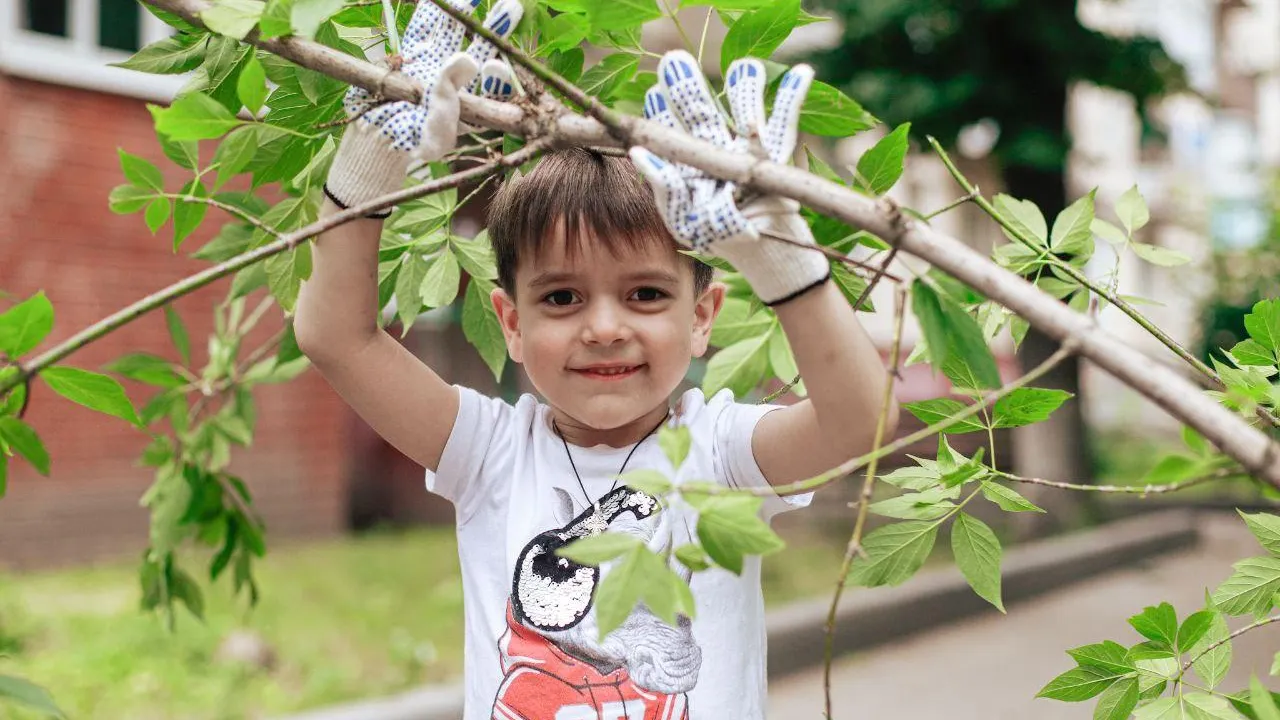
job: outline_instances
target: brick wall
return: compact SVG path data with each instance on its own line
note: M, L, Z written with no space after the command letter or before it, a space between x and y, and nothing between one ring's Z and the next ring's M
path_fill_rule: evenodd
M55 307L54 332L37 352L156 290L208 266L172 252L172 229L167 226L152 237L139 214L118 216L107 210L107 193L123 181L116 154L117 146L157 163L175 191L185 181L184 172L165 159L153 135L151 118L142 101L0 76L0 290L10 294L0 308L43 289ZM0 566L34 566L137 553L146 544L147 514L137 503L152 477L152 469L134 465L149 437L121 421L88 410L63 399L36 382L26 418L43 438L52 458L51 478L40 477L22 461L11 462L8 496L0 500ZM346 480L353 465L350 437L358 423L314 369L289 384L262 387L256 392L258 424L254 447L235 451L232 470L246 479L256 495L272 540L336 532L346 525ZM68 364L94 370L130 351L145 351L176 359L161 311L141 318L70 356ZM190 331L194 363L202 366L215 305L225 296L230 280L221 280L175 302ZM280 327L279 313L272 310L252 333L247 348L254 348ZM184 252L199 248L222 222L211 212L200 232L186 241ZM140 408L155 390L126 380L126 391ZM213 147L204 147L201 160L208 163Z

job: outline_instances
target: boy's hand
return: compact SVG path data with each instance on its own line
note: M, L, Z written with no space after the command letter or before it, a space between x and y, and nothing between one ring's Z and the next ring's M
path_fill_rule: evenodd
M497 57L496 47L482 39L473 42L466 53L460 52L466 29L429 0L420 0L407 28L402 42L403 72L423 84L422 104L398 101L381 104L367 89L355 86L348 91L344 105L349 117L355 118L344 133L325 185L325 193L341 207L351 207L402 188L411 160L431 161L440 158L455 146L459 123L459 89L479 90L483 96L504 101L512 95L511 71ZM509 36L521 18L523 7L519 0L500 0L489 12L484 26L502 37ZM463 12L472 12L480 0L448 0ZM387 217L389 210L371 217Z
M794 200L773 196L753 198L740 210L735 199L736 184L712 178L696 168L664 160L642 147L631 148L630 156L652 186L663 219L677 240L694 250L722 256L747 278L761 300L770 305L779 304L825 282L830 276L829 264L820 252L760 236L774 235L812 245L813 237ZM682 50L668 52L658 64L658 83L645 94L645 116L730 151L758 154L778 163L789 162L795 147L800 110L814 73L808 66L798 65L783 75L770 118L766 120L764 107L765 69L759 60L748 58L732 62L726 74L727 93L738 134L736 138L730 131L693 56Z

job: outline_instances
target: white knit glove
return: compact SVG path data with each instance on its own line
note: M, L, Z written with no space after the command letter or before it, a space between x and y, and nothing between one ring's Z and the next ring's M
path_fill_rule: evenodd
M498 50L483 38L473 42L466 53L460 52L466 28L428 0L419 1L402 40L403 72L423 84L422 104L397 101L374 107L378 99L364 87L352 86L343 103L349 117L357 117L346 130L338 148L325 185L325 193L342 208L358 205L402 188L412 160L428 161L438 159L454 148L459 130L459 90L470 88L488 98L506 100L513 94L509 67L495 57ZM508 37L520 20L523 9L520 0L501 0L490 10L484 26L500 36ZM448 0L457 9L471 13L481 0ZM369 217L387 217L389 210Z
M679 242L697 251L718 255L731 263L746 278L765 305L777 305L825 282L831 276L828 261L820 252L761 236L766 233L813 245L813 236L793 200L775 196L758 197L739 210L735 198L736 184L712 178L696 168L664 160L642 147L632 147L630 157L649 182L668 228ZM771 116L766 120L764 106L766 80L763 62L748 57L731 63L726 74L727 93L739 136L733 136L719 111L695 58L679 49L666 53L658 64L658 83L645 94L645 116L731 151L749 153L756 142L772 162L789 163L796 143L800 110L814 74L805 64L793 67L782 78Z

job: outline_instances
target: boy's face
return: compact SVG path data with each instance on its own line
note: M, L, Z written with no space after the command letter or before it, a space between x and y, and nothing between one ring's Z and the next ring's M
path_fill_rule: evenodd
M585 237L570 260L562 232L546 242L539 257L522 259L515 276L515 300L499 288L491 297L502 325L510 357L523 365L533 385L552 407L558 424L569 440L582 444L634 442L659 420L672 393L686 374L691 358L706 352L712 324L722 304L725 287L714 283L696 298L691 262L662 241L645 243L637 250L623 249L616 257L599 242Z

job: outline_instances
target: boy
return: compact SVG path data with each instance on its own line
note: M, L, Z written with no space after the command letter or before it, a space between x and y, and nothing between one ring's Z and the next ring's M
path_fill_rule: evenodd
M544 402L526 394L513 406L446 383L376 325L378 218L336 227L316 242L312 278L303 286L294 321L299 344L338 393L383 437L427 469L426 487L455 503L466 609L466 719L538 720L763 718L765 690L765 638L757 556L737 576L718 568L689 577L697 615L668 626L639 604L618 629L599 640L592 600L602 569L580 565L554 554L559 545L605 530L631 533L659 551L693 541L693 512L676 506L659 512L655 499L617 483L624 469L673 470L652 436L663 423L686 425L694 442L677 480L708 479L733 487L764 488L810 477L870 448L887 376L874 347L829 277L828 261L818 252L761 237L762 232L813 242L794 202L760 197L737 208L732 186L634 148L629 161L579 149L552 152L528 175L501 188L488 218L501 285L491 296L513 361L521 363ZM478 87L492 97L510 88L486 43L474 44L470 57L457 53L463 35L451 18L421 2L405 38L406 71L425 84L424 107L395 102L364 113L347 129L326 185L327 214L400 188L410 158L436 159L452 147L457 130L457 93L484 67ZM728 390L709 399L694 389L669 404L693 357L704 354L726 288L711 281L709 268L676 251L682 246L725 257L780 318L811 398L785 408L736 403ZM763 116L764 68L757 60L736 61L725 78L738 130L754 138L750 144L732 137L691 55L677 51L659 63L659 82L646 98L646 116L727 148L786 161L794 148L798 115L812 73L800 66L783 77L771 119ZM487 24L508 33L519 17L519 3L495 6ZM764 519L810 499L773 496L764 501ZM354 116L366 109L368 94L354 89L347 111Z

